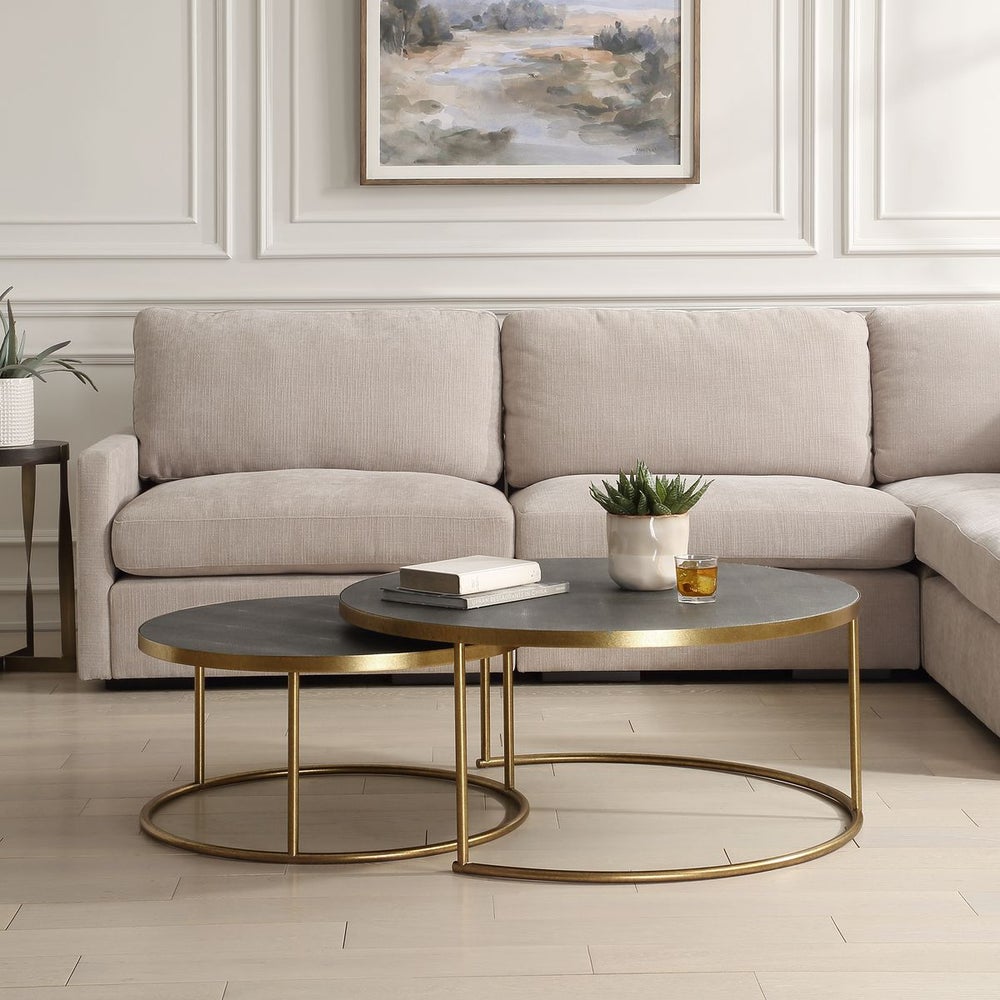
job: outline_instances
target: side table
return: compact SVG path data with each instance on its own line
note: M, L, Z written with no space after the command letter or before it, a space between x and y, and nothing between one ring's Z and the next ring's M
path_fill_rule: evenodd
M37 440L30 445L0 448L0 468L21 467L22 516L26 562L25 605L25 646L2 656L3 669L75 671L76 665L76 630L74 596L74 565L68 485L69 444L65 441ZM37 465L57 465L59 469L58 568L61 639L61 656L35 656L34 607L31 566L35 505Z
M370 674L432 666L453 660L449 645L399 639L357 629L340 619L338 598L329 595L244 600L184 609L155 617L139 626L138 643L140 651L167 662L195 667L194 781L159 794L145 804L140 815L140 827L146 834L166 844L209 855L239 860L302 864L351 864L416 858L458 850L458 839L403 847L345 851L302 851L300 845L300 783L303 776L340 774L389 775L458 782L458 772L439 768L385 763L302 766L300 756L300 681L302 675L340 674ZM206 779L205 668L288 674L287 764L285 768L245 771ZM202 801L205 793L222 786L277 779L287 779L287 837L285 850L266 850L208 842L172 833L157 824L155 814L168 803L190 796ZM527 799L508 784L467 774L462 768L463 782L476 786L504 805L504 818L485 831L466 835L471 845L489 842L518 827L528 816ZM507 663L507 650L483 645L470 650L470 655L481 657L481 677L488 678L488 658L502 652ZM201 801L197 807L199 817L211 816L210 806Z

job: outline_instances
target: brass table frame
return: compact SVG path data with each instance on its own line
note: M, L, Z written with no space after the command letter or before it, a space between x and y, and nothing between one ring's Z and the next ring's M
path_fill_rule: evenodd
M712 629L695 628L620 632L521 632L517 630L403 621L390 615L362 611L342 602L341 614L353 624L390 634L453 642L457 819L457 857L452 870L462 874L521 880L615 884L672 882L723 878L768 871L800 864L832 852L852 840L863 825L860 732L860 659L858 625L859 598L848 606L803 618ZM788 771L739 762L684 756L622 753L516 754L514 747L514 652L519 645L537 646L583 648L705 646L812 634L847 626L849 724L850 794L820 781ZM506 788L514 789L515 765L582 763L606 763L679 767L743 775L797 788L833 802L847 820L846 826L837 836L793 852L723 865L645 870L621 869L590 870L529 867L473 862L469 850L475 843L468 830L468 786L475 780L467 774L467 662L472 641L494 643L511 649L503 657L503 757L492 755L489 718L488 674L482 674L480 752L477 767L504 767Z
M2 656L3 669L73 672L76 668L76 630L74 594L74 565L68 480L69 445L67 441L37 440L30 445L0 448L0 468L20 467L22 520L26 563L25 596L25 646ZM36 470L38 465L59 465L58 550L58 584L60 612L61 656L35 656L34 599L31 572L36 491Z
M211 856L248 861L305 864L346 864L419 858L458 850L458 839L418 845L367 851L305 852L300 849L300 780L303 775L390 775L456 782L463 780L463 800L466 804L466 843L476 845L494 840L513 830L526 820L530 808L524 795L513 788L512 774L508 772L504 784L479 776L469 778L465 769L458 771L421 766L370 764L329 765L303 768L300 762L300 682L302 674L375 673L446 664L448 648L430 651L361 656L292 657L272 656L242 656L179 647L154 641L139 633L138 643L140 650L160 660L194 666L194 781L168 790L146 802L140 813L140 828L149 836L168 845ZM206 778L206 711L205 671L207 667L236 671L258 671L287 674L287 767L241 772ZM285 851L249 849L197 840L170 832L155 822L156 813L169 803L223 786L281 778L287 779L287 838ZM468 834L468 783L501 800L506 806L503 820L483 832ZM482 670L488 677L488 659L502 650L480 646L473 651L482 659Z

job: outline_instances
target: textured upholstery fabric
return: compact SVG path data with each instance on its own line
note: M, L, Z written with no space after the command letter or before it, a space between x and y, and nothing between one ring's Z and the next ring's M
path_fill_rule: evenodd
M278 573L384 573L403 564L477 553L501 556L513 555L513 513L503 493L493 487L456 478L422 473L367 472L313 469L216 475L165 483L148 490L119 512L111 534L115 565L128 574L154 576L234 575Z
M996 733L1000 734L1000 624L969 602L944 577L934 576L923 581L921 595L921 621L924 669L931 676Z
M879 307L869 315L874 441L874 467L877 480L885 482L953 473L1000 472L1000 306L946 306Z
M863 316L833 310L784 308L719 312L579 309L514 312L505 318L501 334L505 415L505 459L509 483L518 488L553 477L631 467L639 456L652 467L693 469L707 474L815 476L861 486L871 483L870 376L866 326Z
M140 625L152 617L182 609L223 602L285 596L334 595L364 577L310 575L276 576L229 576L159 579L122 577L110 592L111 628L111 657L104 676L116 679L189 676L194 673L192 668L159 660L140 652L137 646L137 632ZM240 676L231 672L211 669L208 674Z
M140 444L140 475L145 478L165 480L218 473L313 468L430 472L495 484L501 473L498 319L490 313L461 310L415 310L339 312L247 311L208 313L157 308L140 312L135 323L134 425Z
M975 606L1000 623L1000 474L965 474L923 478L886 485L883 490L900 499L916 511L915 550L917 558L944 576Z
M810 478L782 476L719 476L690 514L690 549L734 560L803 568L841 567L882 568L902 565L913 559L913 514L904 504L875 489ZM518 557L597 556L606 554L605 512L589 495L589 484L611 476L569 476L536 484L512 495L516 526L515 550Z
M654 649L526 649L518 652L517 667L525 671L586 671L690 670L843 669L847 666L848 644L846 629L840 628L813 635L719 646ZM864 669L916 669L920 666L918 577L905 569L882 570L818 570L817 574L838 578L857 588L861 596L860 631L861 664Z
M139 493L141 486L138 474L138 443L134 435L112 435L82 451L77 460L76 551L77 670L82 679L108 678L110 645L108 595L117 575L111 552L111 524L118 511Z

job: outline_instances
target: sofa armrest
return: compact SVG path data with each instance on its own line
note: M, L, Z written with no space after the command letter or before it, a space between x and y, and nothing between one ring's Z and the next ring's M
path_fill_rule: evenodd
M124 505L140 493L141 487L138 471L138 439L131 434L117 434L106 438L83 451L78 458L77 534L76 589L78 634L77 643L78 675L84 679L111 679L109 591L118 574L112 558L111 533L113 520Z

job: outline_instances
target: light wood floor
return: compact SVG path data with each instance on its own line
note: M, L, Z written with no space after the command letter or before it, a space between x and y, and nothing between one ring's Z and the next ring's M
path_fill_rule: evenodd
M575 886L477 880L452 874L449 856L378 865L318 868L229 862L172 850L139 834L136 815L146 798L190 776L192 696L183 691L114 692L61 675L6 674L0 685L0 1000L313 1000L319 998L659 1000L995 1000L1000 994L1000 748L997 739L932 683L881 683L864 685L866 824L855 844L804 866L749 877L672 885ZM663 867L759 856L815 843L839 828L831 808L797 792L734 776L664 769L576 765L519 769L518 782L534 804L527 825L500 841L473 851L474 859L572 867ZM518 751L595 748L705 755L773 764L846 785L846 689L839 683L526 685L518 693ZM306 688L303 693L303 763L452 761L450 687ZM430 781L346 777L305 780L303 848L332 850L451 836L453 791ZM286 710L280 688L209 690L209 772L271 766L281 762ZM221 790L209 809L180 802L162 821L172 829L252 845L279 846L284 822L281 784ZM494 809L476 797L474 823L486 823Z

